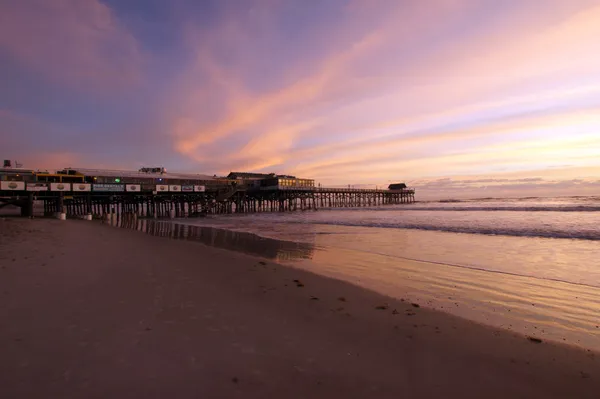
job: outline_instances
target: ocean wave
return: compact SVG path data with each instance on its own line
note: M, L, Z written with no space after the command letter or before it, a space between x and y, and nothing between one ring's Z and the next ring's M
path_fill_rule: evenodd
M410 206L412 207L400 208L376 208L379 210L409 210L416 211L414 210L425 211L484 211L497 212L501 211L522 212L600 212L600 206L521 206L500 206L496 207L474 206L455 207L449 206L443 207L428 207Z
M447 232L496 236L507 236L530 237L568 239L591 240L600 240L600 231L578 231L574 232L570 231L545 229L546 230L532 229L518 229L490 227L452 226L446 226L422 224L400 223L386 223L335 221L311 221L310 224L329 225L334 225L354 227L388 228L395 229L410 229ZM308 222L302 222L298 221L293 223L305 224Z
M571 203L600 203L600 196L568 196L548 197L528 196L526 197L509 197L505 198L495 197L471 198L465 199L460 199L450 198L438 200L417 200L416 203L488 203L492 202L503 203L543 202L549 202L556 203L554 202Z
M482 212L600 212L600 206L581 205L565 206L478 206L429 206L407 205L398 206L353 208L320 208L323 210L348 211L346 212L371 210L372 211L430 211L435 212L440 211L467 212L471 211Z

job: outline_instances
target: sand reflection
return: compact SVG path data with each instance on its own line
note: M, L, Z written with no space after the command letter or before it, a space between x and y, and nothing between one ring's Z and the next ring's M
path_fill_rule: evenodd
M310 244L264 238L251 233L233 231L211 227L187 225L157 220L131 218L118 221L118 226L137 230L150 235L173 239L193 241L219 248L230 250L279 261L287 261L313 258L314 246Z

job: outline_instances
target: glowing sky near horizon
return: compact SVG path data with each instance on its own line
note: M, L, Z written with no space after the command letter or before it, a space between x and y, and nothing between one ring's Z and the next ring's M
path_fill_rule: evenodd
M258 0L169 1L69 0L0 0L0 69L3 85L0 95L0 158L16 159L30 167L59 168L67 166L121 168L162 165L172 170L224 175L233 170L286 173L313 178L325 185L381 185L403 180L434 196L479 195L485 191L503 194L600 194L600 0L334 0L314 1Z

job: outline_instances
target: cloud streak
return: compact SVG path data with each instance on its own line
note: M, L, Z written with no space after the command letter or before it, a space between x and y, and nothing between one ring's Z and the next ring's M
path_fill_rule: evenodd
M102 91L107 86L114 88L133 85L140 81L141 53L136 39L120 24L113 11L99 0L60 0L54 1L32 0L4 1L0 3L0 51L10 55L15 62L37 74L42 74L58 84L67 84L73 87L87 87Z

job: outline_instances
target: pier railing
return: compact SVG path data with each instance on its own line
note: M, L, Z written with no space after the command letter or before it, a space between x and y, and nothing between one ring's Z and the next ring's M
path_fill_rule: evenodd
M260 190L263 191L298 191L315 192L338 193L382 193L380 194L389 193L414 193L416 189L412 188L407 188L398 190L380 189L370 189L348 188L344 188L312 187L290 186L272 186L270 187L261 187Z
M239 192L245 192L246 190L242 188L232 188L232 189L219 193L216 198L217 201L225 201L229 199Z
M379 189L369 189L347 188L335 188L319 187L315 187L313 191L320 192L348 192L371 193L414 193L414 188L408 188L399 190Z

